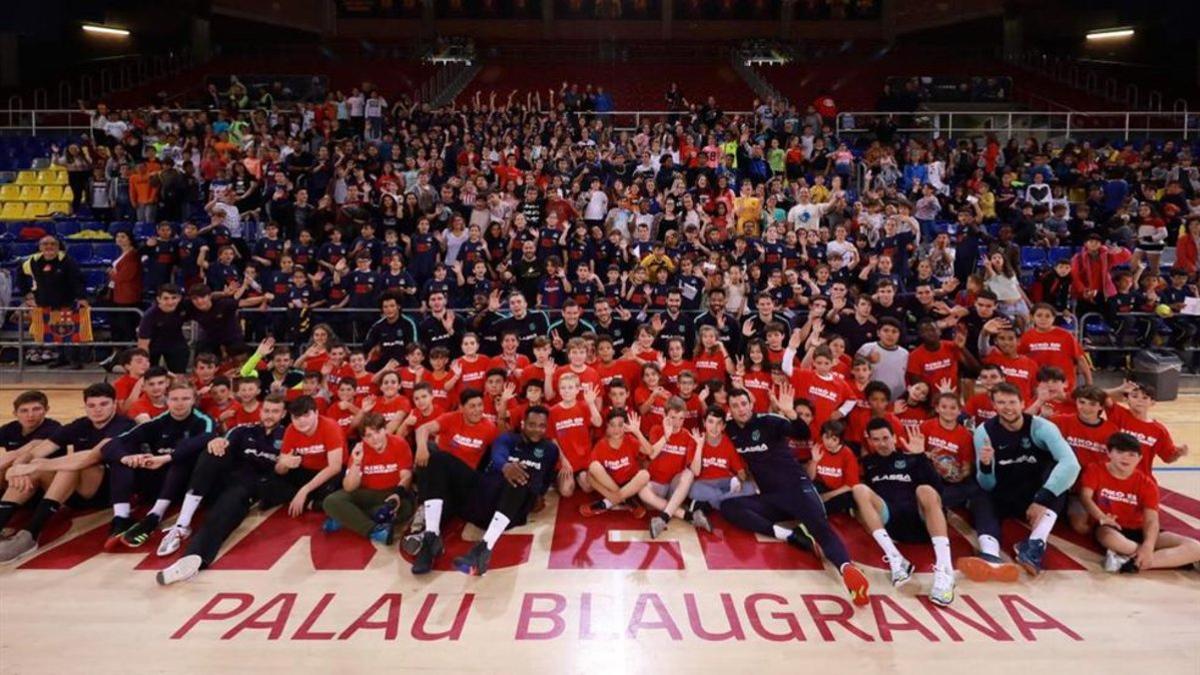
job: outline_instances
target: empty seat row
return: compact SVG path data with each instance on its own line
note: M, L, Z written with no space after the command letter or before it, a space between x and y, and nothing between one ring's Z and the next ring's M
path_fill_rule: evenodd
M44 218L56 213L69 214L71 210L71 203L63 201L55 202L36 201L30 202L13 201L4 203L0 209L0 220L15 220L35 218Z
M59 185L27 185L9 184L0 186L0 202L17 201L29 202L34 201L71 201L73 197L73 191L69 186Z
M47 168L42 170L19 170L16 176L15 184L23 186L28 185L64 185L68 184L67 173L63 167L56 165L51 165Z

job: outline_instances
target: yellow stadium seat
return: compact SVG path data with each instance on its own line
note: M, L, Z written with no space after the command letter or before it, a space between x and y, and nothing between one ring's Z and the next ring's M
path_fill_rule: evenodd
M65 200L69 202L74 202L74 196L72 188L69 186L64 186L62 189L62 195L61 199Z
M37 171L23 170L18 172L16 184L21 185L32 185L37 184Z
M50 213L54 214L57 213L68 214L72 213L71 204L68 202L59 201L50 203L48 207Z
M37 185L24 185L21 189L20 199L26 201L41 201L42 187Z
M64 198L62 192L62 187L59 185L47 185L42 188L42 192L40 200L49 202L60 201Z
M0 187L0 201L6 202L19 200L21 187L13 184L6 184L1 186Z
M25 204L21 202L8 201L4 203L2 208L0 208L0 220L21 220L24 216Z
M47 216L49 213L49 205L45 202L27 202L23 218L38 218Z
M67 184L67 176L65 172L61 172L49 170L43 170L38 172L37 183L44 185L63 185Z
M65 174L66 170L65 166L59 164L51 163L47 168L48 171L57 172Z

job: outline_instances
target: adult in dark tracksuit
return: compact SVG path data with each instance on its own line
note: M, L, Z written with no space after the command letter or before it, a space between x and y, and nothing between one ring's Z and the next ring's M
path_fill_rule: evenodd
M1000 383L990 393L997 415L975 429L976 478L982 489L982 497L991 501L997 520L1009 517L1024 518L1031 528L1030 537L1015 546L1016 562L1033 575L1040 573L1048 537L1058 517L1065 509L1068 489L1074 484L1080 470L1078 460L1056 425L1047 419L1026 414L1020 390L1010 383Z
M173 500L183 495L199 452L194 446L183 442L191 438L211 438L215 432L215 422L196 408L196 392L189 383L177 382L169 387L167 394L167 412L138 425L109 442L101 451L103 460L108 465L110 496L114 514L112 531L105 543L105 550L114 551L121 544L131 547L138 547L145 543L155 531ZM131 518L131 497L136 492L145 498L153 495L155 500L149 513L135 524Z
M167 585L192 578L202 569L212 564L224 542L244 520L255 502L265 509L289 502L301 485L292 477L296 472L280 475L275 470L286 426L283 422L287 410L283 396L272 394L262 402L260 423L236 426L224 436L208 440L194 439L188 441L202 448L177 522L164 538L159 555L171 555L190 534L191 520L200 502L206 498L211 499L204 522L189 542L183 556L172 565L158 573L158 584Z
M549 410L536 404L525 411L520 431L501 434L492 444L487 464L476 488L461 511L464 519L484 530L483 538L465 555L454 559L456 569L476 577L486 573L496 541L510 527L523 525L541 497L554 482L559 453L558 445L545 437L548 424Z
M794 392L790 385L784 384L776 401L782 415L754 413L751 395L745 389L734 389L728 396L731 418L725 432L754 477L760 494L724 500L720 509L723 516L738 527L782 540L804 549L811 549L814 541L819 546L823 556L835 564L854 603L863 606L868 602L868 580L852 562L843 542L830 526L820 496L788 445L788 438L807 439L810 434L807 424L799 419L793 406ZM793 531L776 524L788 520L798 520L799 524Z

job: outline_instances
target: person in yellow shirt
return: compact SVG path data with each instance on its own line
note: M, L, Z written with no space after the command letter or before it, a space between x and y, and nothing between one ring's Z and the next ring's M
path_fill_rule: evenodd
M735 213L736 217L735 230L737 235L757 236L760 221L762 214L762 199L753 194L753 189L749 182L744 182L741 187L739 196L735 198Z

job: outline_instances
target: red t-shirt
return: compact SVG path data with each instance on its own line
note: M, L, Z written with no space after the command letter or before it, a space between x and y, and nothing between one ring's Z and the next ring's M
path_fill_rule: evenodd
M415 430L421 426L440 417L447 412L445 408L440 405L435 401L431 406L429 414L422 413L419 409L414 406L409 412L415 421L409 429L406 439L411 444L415 443Z
M374 376L370 373L364 373L360 375L356 375L351 371L349 377L353 378L356 384L355 394L360 403L365 396L375 395L377 390L374 380Z
M710 380L726 381L728 373L725 360L725 352L718 350L713 353L701 353L693 359L698 386L702 386Z
M330 357L328 352L322 352L305 360L305 364L304 368L307 373L319 373L327 362L328 363Z
M586 403L577 399L572 405L565 407L559 403L551 407L549 437L557 442L563 457L567 460L574 471L584 470L587 464L591 445L591 413Z
M399 484L402 470L413 470L413 453L408 443L398 436L388 435L385 446L382 450L377 450L363 443L362 474L361 487L373 490L392 490Z
M1102 511L1114 517L1122 529L1140 529L1143 525L1144 509L1159 509L1159 492L1157 484L1151 476L1140 470L1135 470L1132 475L1124 479L1114 476L1108 469L1106 463L1093 463L1082 472L1081 486L1093 490L1093 500Z
M925 437L925 453L942 479L950 483L960 483L970 478L974 463L973 433L959 423L951 430L945 429L938 419L930 419L920 425L921 432Z
M332 367L325 379L328 390L335 393L338 386L343 380L355 380L355 376L350 366L344 363L336 367Z
M607 390L613 379L620 377L628 390L632 392L640 384L641 374L641 363L628 359L618 359L607 363L598 362L593 366L599 377L600 382Z
M700 480L722 479L735 476L745 469L744 462L727 436L723 435L716 446L705 443L701 458L701 470L696 479ZM694 459L696 450L694 442L686 461L690 465Z
M414 387L418 382L425 381L419 375L406 366L398 371L400 379L400 390L401 394L407 397L411 401Z
M583 388L589 384L595 387L600 388L601 381L597 371L589 366L584 366L584 370L577 372L572 370L570 365L564 365L559 367L554 371L553 382L555 395L554 400L559 400L559 383L564 374L573 373L579 378L580 386L580 397L582 395Z
M658 483L667 484L686 467L688 458L695 446L695 441L687 431L681 430L670 435L661 450L650 462L648 468L651 480ZM651 431L649 438L660 439L664 433L664 428L657 427Z
M499 368L504 369L507 373L507 378L515 384L519 383L519 378L523 369L527 367L530 363L529 359L524 354L514 354L511 364L501 355L494 356L489 359L488 364L489 369L494 368Z
M758 371L749 371L744 374L743 383L746 390L752 395L754 412L763 413L770 411L770 390L774 385L772 376L768 372Z
M235 405L235 413L232 418L228 420L227 427L232 428L239 425L246 424L253 424L261 421L261 404L255 401L255 407L250 411L245 410L242 404L239 403Z
M116 399L118 403L125 401L128 399L134 387L140 378L134 377L126 373L112 382L117 395Z
M651 400L650 408L641 415L641 425L643 433L649 434L652 429L661 426L665 413L665 404L670 396L652 396L652 391L644 386L639 386L633 396L634 407L640 410L642 405Z
M372 412L382 415L387 422L391 422L398 417L401 417L412 409L411 402L403 396L398 395L389 400L383 396L377 397Z
M460 366L462 374L457 386L457 392L461 392L467 389L474 389L482 393L487 372L491 366L490 361L487 357L476 355L475 361L468 361L465 357L461 357L456 361Z
M989 393L987 392L980 392L975 394L967 402L964 407L965 412L970 416L976 426L981 425L997 415Z
M959 349L954 343L942 340L938 349L931 351L922 345L915 348L909 353L906 372L915 379L926 383L930 387L931 395L939 390L938 383L944 380L948 381L953 390L958 391L958 379Z
M852 486L861 482L859 462L851 449L844 446L838 452L833 453L826 450L817 465L815 478L828 492L847 486Z
M679 394L678 382L680 373L686 370L690 370L694 372L694 365L689 361L685 359L678 362L667 361L662 369L662 383L665 388L673 394Z
M446 382L454 375L448 371L439 374L427 369L423 375L423 381L431 385L434 402L439 402L448 409L457 407L456 402L451 400L450 393L445 387Z
M1076 414L1054 416L1051 420L1059 429L1064 439L1072 449L1080 464L1082 474L1092 463L1107 463L1107 442L1111 435L1119 431L1118 427L1111 420L1103 419L1096 425L1085 424Z
M1137 419L1129 409L1119 404L1113 404L1108 409L1108 418L1120 431L1133 435L1142 446L1142 458L1138 469L1151 475L1155 456L1165 459L1175 456L1176 448L1170 433L1164 425L1156 420L1145 421Z
M1028 330L1021 337L1018 348L1019 353L1028 356L1039 366L1053 366L1059 368L1065 373L1067 380L1067 391L1074 391L1076 379L1076 362L1084 353L1077 339L1069 332L1064 329L1056 327L1046 332L1040 332L1035 329Z
M164 404L160 406L155 404L143 394L131 404L126 414L129 418L134 419L140 415L145 414L153 418L167 411L167 406Z
M851 412L847 419L847 427L843 437L845 441L858 444L864 453L869 452L869 446L866 436L866 427L873 417L869 408L856 406ZM906 422L891 412L884 413L883 419L887 420L897 438L897 444L903 447L906 436ZM814 428L814 432L819 436L819 429ZM912 425L919 422L911 422Z
M339 402L335 402L328 407L324 415L334 421L343 432L344 436L348 439L352 438L356 436L356 432L352 427L352 423L356 414L355 409L346 408L344 409Z
M282 454L297 454L301 456L301 468L313 471L318 471L328 466L328 453L338 450L346 450L345 436L335 421L326 417L318 417L317 425L312 434L303 434L290 423L285 431L280 452Z
M206 403L201 405L201 411L212 419L218 428L223 429L228 429L232 427L232 419L230 425L226 426L225 421L220 419L221 414L233 408L238 403L230 397L223 406L210 399Z
M453 455L472 468L478 466L483 455L499 433L495 424L484 418L474 424L468 424L462 411L456 411L441 415L437 420L440 430L438 436L437 445L440 450Z
M535 363L531 363L523 368L520 372L517 379L518 389L518 393L522 392L529 381L542 381L544 386L545 374L545 368Z
M622 485L630 481L640 469L639 456L639 442L630 434L625 434L619 447L613 449L607 438L603 438L592 447L590 461L600 463L615 483Z
M689 432L700 427L706 407L699 397L695 394L683 400L685 404L684 417L684 430Z
M1006 381L1015 385L1020 389L1024 401L1029 402L1033 400L1036 382L1036 375L1039 368L1038 363L1028 356L1018 355L1011 358L1007 357L997 350L993 350L984 360L984 364L999 366Z
M854 400L855 396L852 387L840 376L832 373L826 377L822 377L814 370L802 368L793 371L791 378L796 397L808 400L813 405L813 418L812 429L818 432L822 424L830 419L832 414L848 401Z

